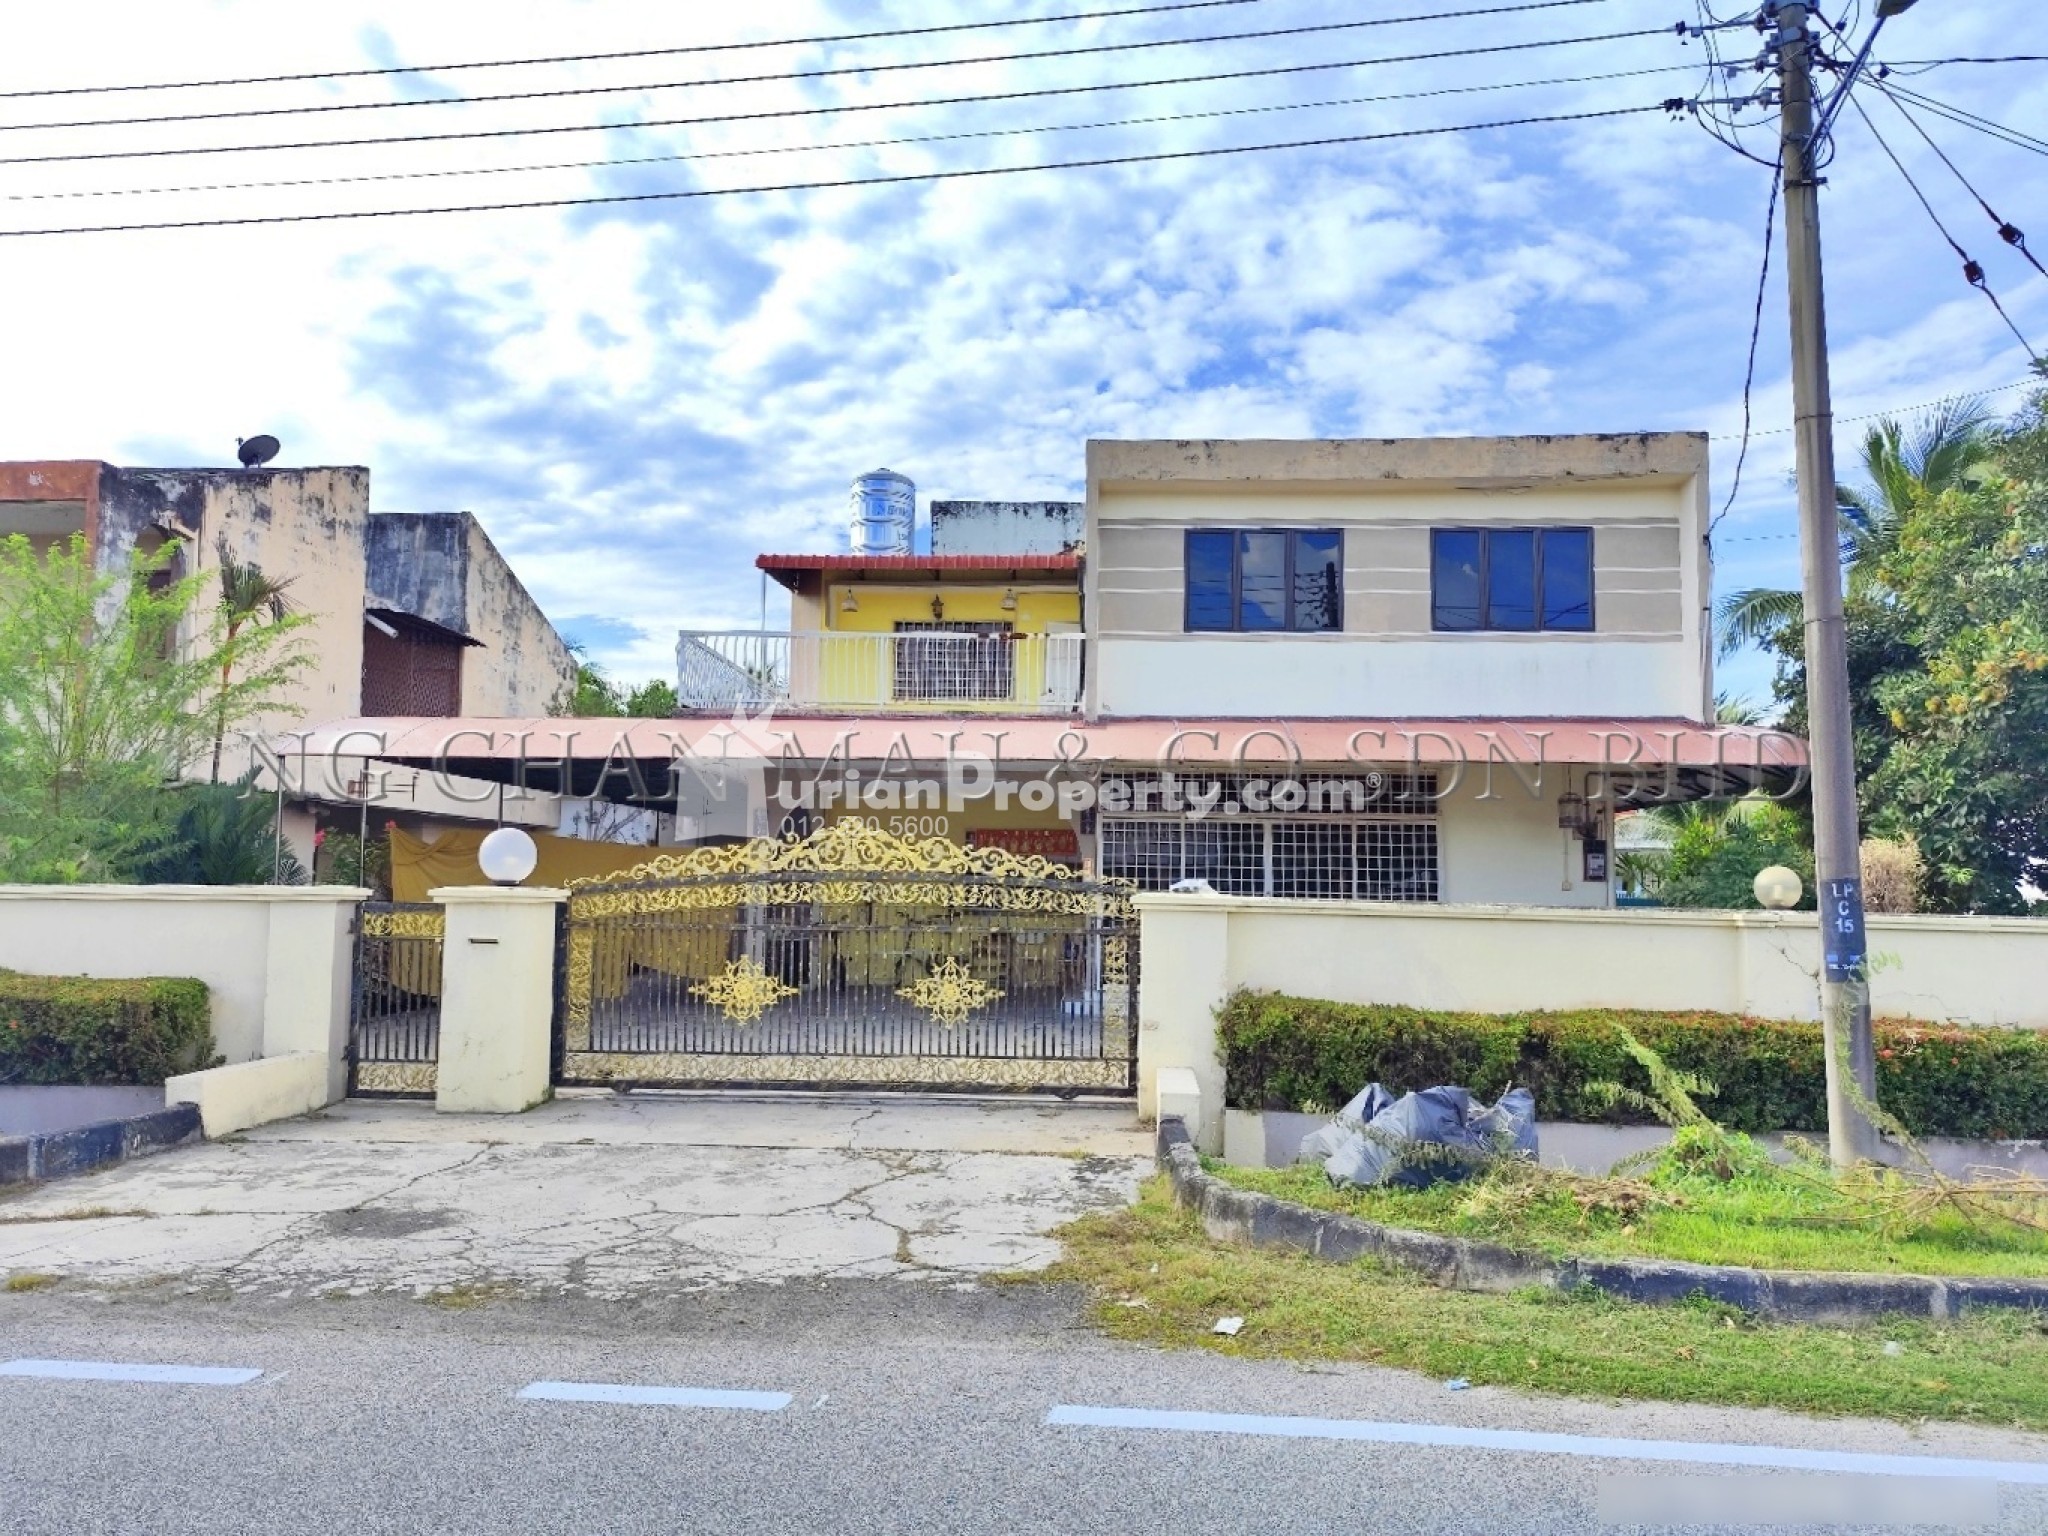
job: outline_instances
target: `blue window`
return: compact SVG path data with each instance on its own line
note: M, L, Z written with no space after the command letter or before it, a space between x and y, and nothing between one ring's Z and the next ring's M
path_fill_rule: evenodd
M1190 530L1185 537L1186 593L1185 624L1188 631L1261 632L1339 630L1342 623L1342 536L1337 530Z
M1438 529L1432 531L1432 627L1439 631L1592 631L1592 531L1587 528L1501 528L1497 529Z

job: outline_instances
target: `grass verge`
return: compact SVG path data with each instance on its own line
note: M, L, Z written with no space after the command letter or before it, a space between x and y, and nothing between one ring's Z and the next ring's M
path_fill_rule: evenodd
M1886 1223L1849 1198L1836 1195L1821 1179L1777 1171L1722 1180L1707 1177L1655 1177L1655 1187L1633 1186L1645 1198L1601 1206L1593 1182L1582 1185L1583 1204L1568 1186L1517 1181L1514 1168L1469 1184L1443 1183L1424 1189L1336 1189L1317 1164L1258 1170L1204 1159L1205 1171L1238 1187L1387 1225L1482 1239L1550 1257L1644 1257L1772 1269L2048 1278L2048 1232L1969 1217L1951 1208L1918 1213L1910 1223Z
M1098 1324L1115 1338L1174 1347L1205 1347L1230 1355L1371 1363L1520 1389L1571 1395L1773 1407L1816 1414L1969 1421L2048 1431L2048 1316L1994 1309L1941 1325L1901 1319L1854 1330L1763 1323L1717 1303L1648 1308L1591 1293L1571 1295L1535 1290L1503 1296L1450 1292L1367 1264L1339 1265L1301 1256L1213 1243L1192 1216L1173 1205L1164 1178L1154 1178L1131 1209L1087 1216L1061 1230L1066 1253L1042 1278L1079 1283L1089 1291ZM1244 1328L1234 1339L1210 1332L1222 1315L1243 1316Z

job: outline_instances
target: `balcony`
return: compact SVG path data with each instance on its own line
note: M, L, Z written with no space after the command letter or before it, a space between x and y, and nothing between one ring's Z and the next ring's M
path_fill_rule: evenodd
M991 626L933 628L901 633L802 632L683 632L678 645L678 697L683 708L704 711L774 708L806 712L874 714L1066 714L1081 705L1083 635L1003 632Z

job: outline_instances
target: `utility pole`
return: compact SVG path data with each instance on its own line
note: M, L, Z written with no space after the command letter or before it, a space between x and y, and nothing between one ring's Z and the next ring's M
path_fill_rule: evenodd
M1812 799L1822 958L1822 1001L1830 1156L1838 1168L1876 1157L1878 1135L1849 1089L1856 1084L1864 1102L1875 1103L1875 1055L1871 1023L1843 595L1819 220L1816 134L1808 5L1799 0L1771 1L1764 14L1778 29L1772 44L1778 54L1798 500L1803 574L1804 634Z

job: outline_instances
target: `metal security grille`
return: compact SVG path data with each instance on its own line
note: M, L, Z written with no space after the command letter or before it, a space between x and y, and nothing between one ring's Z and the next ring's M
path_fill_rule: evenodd
M658 859L626 879L572 886L566 925L561 1075L569 1083L711 1085L728 1083L1133 1092L1137 928L1127 885L1084 879L1040 859L931 839L903 840L844 821L800 839L767 840Z
M350 1092L368 1095L425 1095L434 1092L440 1027L444 910L436 904L365 903L358 909L349 1055Z
M1302 898L1435 901L1439 891L1438 827L1432 814L1407 817L1296 820L1238 817L1194 821L1161 817L1105 818L1099 823L1101 871L1105 878L1129 880L1145 891L1165 889L1181 879L1201 878L1221 894Z
M901 622L895 623L895 697L904 700L961 700L1010 699L1015 689L1015 660L1006 625L965 622Z
M386 634L373 625L364 625L362 708L364 715L427 718L449 718L461 714L461 672L463 645L455 639L415 628L399 627L395 634Z

